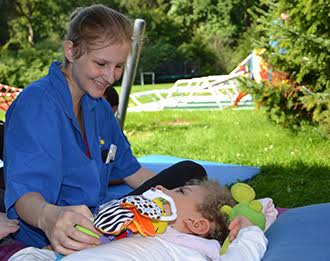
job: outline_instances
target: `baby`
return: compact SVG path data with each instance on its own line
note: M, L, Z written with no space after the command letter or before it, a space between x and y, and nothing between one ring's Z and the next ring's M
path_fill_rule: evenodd
M242 260L246 261L253 260L261 260L266 250L267 240L261 230L255 226L247 219L243 217L236 218L228 227L226 218L219 212L219 208L225 204L233 206L234 202L228 189L220 186L217 182L211 181L195 181L190 184L172 190L168 190L161 186L155 187L172 198L176 207L177 218L168 224L167 230L162 234L157 235L154 237L143 237L138 234L106 244L74 253L63 258L64 261L83 260L155 260L159 261L166 260ZM232 241L226 254L227 255L219 256L220 245L228 234ZM38 251L43 256L49 251L48 256L51 259L36 259L39 260L55 260L56 256L54 253L47 250L34 249L34 259ZM25 249L13 256L10 260L15 261L24 259L19 259L19 254L23 257L25 251L25 260L28 260L26 255L29 250ZM165 204L164 209L167 215L171 215L169 206Z
M112 86L111 86L106 89L104 94L103 97L108 101L112 108L113 113L116 114L118 110L119 102L119 95L115 88Z

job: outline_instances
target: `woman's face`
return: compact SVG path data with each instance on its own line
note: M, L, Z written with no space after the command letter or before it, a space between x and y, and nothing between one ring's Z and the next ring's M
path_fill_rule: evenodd
M110 44L105 47L89 51L77 59L72 59L72 79L76 89L76 92L82 95L87 93L94 98L102 97L107 87L111 85L121 77L125 66L126 60L130 50L130 43L124 43L118 44Z

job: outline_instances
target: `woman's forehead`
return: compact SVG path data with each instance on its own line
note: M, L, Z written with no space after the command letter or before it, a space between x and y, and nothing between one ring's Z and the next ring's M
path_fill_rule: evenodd
M118 43L114 44L110 44L97 47L98 46L94 46L91 48L89 48L88 54L95 57L102 58L102 56L105 60L110 59L115 59L124 60L120 62L125 62L129 53L130 49L130 45L127 44L129 43L123 43L121 44Z

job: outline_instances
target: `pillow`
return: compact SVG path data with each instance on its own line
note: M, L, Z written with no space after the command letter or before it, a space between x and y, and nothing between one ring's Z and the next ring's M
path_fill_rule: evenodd
M267 231L266 236L269 241L267 251L262 261L308 261L315 260L319 261L326 260L330 260L330 203L326 203L322 204L313 205L291 209L283 213Z

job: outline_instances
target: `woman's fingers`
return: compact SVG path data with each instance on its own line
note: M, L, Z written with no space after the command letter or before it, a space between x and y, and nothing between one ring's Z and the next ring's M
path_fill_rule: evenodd
M84 249L85 248L89 246L96 246L101 244L100 240L92 236L86 234L82 232L75 227L73 227L69 232L69 238L76 241L77 242L81 243L81 245L75 245L73 249L78 250Z
M0 239L4 237L5 237L11 233L12 233L16 232L19 228L18 221L16 220L12 220L8 219L4 213L0 213Z
M64 207L71 210L72 210L72 211L81 215L85 217L90 220L94 217L93 216L89 208L85 205L78 205L80 206L76 206Z
M57 213L57 219L52 221L54 221L53 226L48 227L47 231L48 231L47 235L54 249L58 252L66 255L75 251L95 246L100 244L100 240L92 236L90 236L80 231L75 227L77 224L99 234L94 227L92 222L90 218L91 214L88 208L84 206L76 206L72 207L62 207L58 209L60 213Z
M59 243L52 243L52 250L53 250L63 255L68 255L73 253L77 251L70 249L66 248Z

